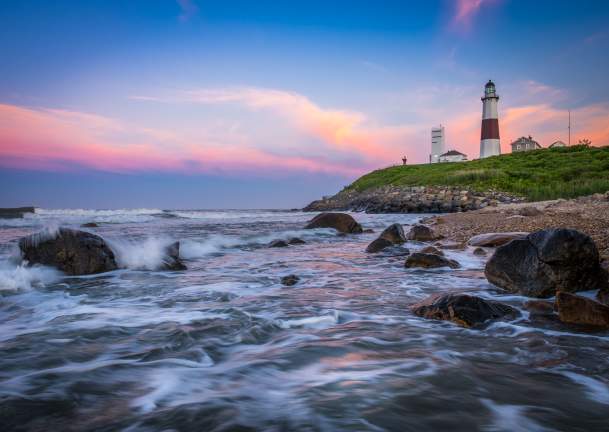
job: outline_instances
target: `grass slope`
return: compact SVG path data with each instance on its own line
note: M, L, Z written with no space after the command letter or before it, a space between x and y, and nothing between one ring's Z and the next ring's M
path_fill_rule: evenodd
M571 198L609 190L609 147L596 147L572 146L567 148L543 149L534 151L515 153L466 162L396 166L374 171L363 176L346 188L359 191L387 185L422 186L436 185L451 186L460 186L470 189L482 191L492 189L523 196L532 201L562 198Z

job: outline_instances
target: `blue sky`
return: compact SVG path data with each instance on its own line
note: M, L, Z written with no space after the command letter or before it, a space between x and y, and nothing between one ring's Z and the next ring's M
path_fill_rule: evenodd
M477 157L482 87L490 77L497 83L500 100L500 127L504 152L513 138L531 134L545 146L557 139L566 140L566 110L572 109L574 139L589 137L595 145L609 145L609 86L605 83L609 70L609 1L448 0L397 2L228 2L188 0L108 1L23 1L0 4L0 154L0 179L6 187L0 192L0 206L33 204L46 207L176 207L187 208L300 207L318 196L330 194L369 170L397 163L405 153L414 164L427 161L430 128L440 123L446 125L448 146Z

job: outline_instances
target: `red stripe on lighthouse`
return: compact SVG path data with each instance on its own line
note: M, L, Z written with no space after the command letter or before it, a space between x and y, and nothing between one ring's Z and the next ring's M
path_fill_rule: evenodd
M481 136L481 140L490 139L499 139L499 126L498 119L482 119Z

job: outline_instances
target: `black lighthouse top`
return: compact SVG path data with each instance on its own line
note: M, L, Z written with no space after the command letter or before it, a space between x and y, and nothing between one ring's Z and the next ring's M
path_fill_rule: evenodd
M485 91L483 99L484 101L484 98L497 98L498 100L498 96L496 94L495 84L490 80L486 83L485 87Z

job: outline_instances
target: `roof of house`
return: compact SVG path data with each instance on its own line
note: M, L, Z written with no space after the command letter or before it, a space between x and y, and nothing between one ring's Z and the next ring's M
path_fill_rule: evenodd
M456 156L460 155L462 156L466 156L466 155L455 150L449 150L449 151L441 155L440 156L440 157L445 156Z
M513 146L519 144L528 144L532 143L536 146L541 148L540 144L537 141L533 140L531 136L529 135L528 137L524 137L524 136L519 138L510 144Z
M550 145L550 149L551 147L560 146L566 146L566 145L563 141L559 140L557 141L556 141Z

